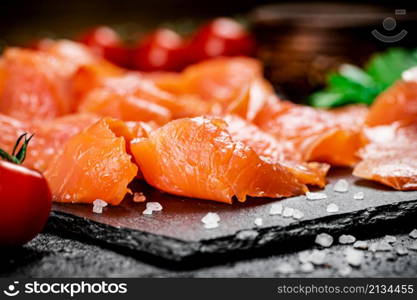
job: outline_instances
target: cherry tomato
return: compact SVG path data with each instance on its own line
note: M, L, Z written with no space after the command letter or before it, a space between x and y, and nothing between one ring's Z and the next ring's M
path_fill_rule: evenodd
M130 52L128 48L124 47L122 40L116 31L109 27L105 26L100 26L92 29L88 31L83 35L79 39L79 41L90 47L92 51L117 65L125 67L129 66L130 58Z
M191 39L187 51L191 63L219 56L250 56L254 54L255 46L254 40L241 24L229 18L217 18L200 28Z
M139 42L138 46L133 55L133 66L138 69L144 71L180 71L184 66L185 61L184 54L184 42L181 36L180 36L175 32L169 29L158 29Z
M26 145L23 150L19 150L16 156L11 156L1 150L0 157L12 161L0 160L0 246L12 246L21 245L29 241L33 238L41 231L45 224L50 213L52 200L51 192L45 179L42 174L38 172L17 164L22 162L24 158L28 140L25 135L25 141Z

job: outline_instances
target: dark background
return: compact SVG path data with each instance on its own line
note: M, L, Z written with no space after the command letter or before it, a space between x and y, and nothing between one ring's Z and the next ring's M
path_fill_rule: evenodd
M98 24L107 24L113 26L128 38L133 34L143 31L158 25L169 25L185 32L196 24L207 18L215 16L230 16L239 17L243 16L252 9L263 4L288 2L289 1L253 0L242 0L238 1L218 0L201 1L193 0L91 0L73 0L69 1L53 0L36 1L14 0L0 0L0 44L20 44L39 37L72 37L85 28ZM368 3L386 7L411 9L417 6L409 1L345 1L345 3ZM291 3L298 2L307 2L305 1L291 1ZM320 1L324 2L335 2L333 1Z

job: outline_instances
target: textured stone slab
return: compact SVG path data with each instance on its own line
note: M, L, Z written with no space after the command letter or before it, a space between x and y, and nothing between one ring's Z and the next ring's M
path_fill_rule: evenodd
M159 192L147 186L134 186L135 190L143 190L148 200L161 202L163 210L152 215L142 215L146 203L134 203L127 198L120 207L105 207L103 214L93 214L91 205L56 204L48 228L52 232L74 235L110 245L156 256L178 262L197 259L209 255L214 257L220 254L260 249L267 247L288 247L288 243L297 242L307 246L314 241L314 237L317 233L324 232L332 234L345 233L363 227L384 225L394 220L403 219L417 214L417 192L399 192L349 176L351 170L335 170L330 177L330 183L323 192L327 194L327 199L311 201L304 196L290 198L282 200L260 199L250 199L245 203L237 203L233 206L214 202L178 197ZM270 206L278 201L285 207L294 208L304 213L304 217L299 220L278 215L269 215ZM204 228L201 218L209 212L217 212L221 219L218 228L208 230ZM351 186L346 194L333 191L334 183L341 178L347 179ZM327 206L332 203L338 206L338 212L332 213L327 212ZM361 190L364 194L364 200L354 200L353 195ZM256 227L253 220L260 217L264 220L262 226Z

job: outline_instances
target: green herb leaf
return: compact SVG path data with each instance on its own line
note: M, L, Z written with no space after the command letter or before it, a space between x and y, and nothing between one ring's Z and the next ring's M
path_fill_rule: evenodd
M383 53L375 54L367 64L365 69L346 64L341 66L337 73L329 74L326 88L311 95L308 102L313 106L318 107L333 107L355 103L361 103L370 105L379 94L401 77L402 72L412 67L417 66L417 50L413 51L397 48L392 48Z

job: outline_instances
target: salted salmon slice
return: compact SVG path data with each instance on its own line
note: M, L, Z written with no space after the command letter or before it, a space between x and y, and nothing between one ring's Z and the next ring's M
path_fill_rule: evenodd
M19 136L25 132L34 135L29 145L27 155L23 165L41 171L45 171L47 167L51 162L54 156L61 151L64 144L73 136L77 134L100 119L98 116L89 114L74 114L50 120L42 121L36 120L32 122L28 121L24 122L5 115L0 114L0 126L1 130L0 141L0 147L10 153L14 144Z
M263 77L263 71L260 61L251 58L243 57L227 58L223 57L205 61L189 66L181 73L159 73L147 75L157 86L164 90L177 95L192 95L199 98L216 105L217 110L220 114L231 113L238 114L246 119L251 121L267 99L274 94L273 88Z
M411 81L399 80L387 90L378 96L372 105L366 120L366 125L370 126L387 125L397 121L412 122L416 122L417 118L417 81Z
M69 112L71 104L71 98L65 80L64 73L61 68L61 60L48 54L30 50L15 48L8 48L3 55L4 62L0 98L0 113L2 113L22 120L35 119L51 119Z
M259 112L253 122L262 130L271 134L281 143L288 143L292 146L287 148L288 150L287 155L298 161L312 161L328 163L332 165L345 166L353 166L358 160L356 153L359 149L365 143L362 136L361 131L368 110L366 107L359 105L348 106L331 110L322 110L275 99L270 99L264 107Z
M113 76L102 78L100 84L93 92L105 94L108 99L116 98L118 102L124 104L129 103L126 109L123 109L123 114L130 114L130 112L125 110L136 106L136 110L140 109L144 115L146 108L144 106L145 102L149 104L149 110L145 113L150 114L152 110L154 116L158 115L159 123L163 123L168 117L166 111L167 109L173 118L180 118L186 116L196 116L212 112L212 105L198 98L189 95L179 96L169 93L158 88L152 81L147 79L139 73L125 74L121 76ZM85 101L91 100L88 95L82 100L79 107L82 109ZM165 111L162 111L161 107L165 108Z
M104 88L97 88L88 93L79 106L77 110L84 113L94 113L103 116L107 116L126 121L142 121L146 122L153 121L158 124L162 125L171 120L172 116L170 110L160 105L137 97L133 95L128 96L118 93L113 90Z
M379 182L399 190L417 190L417 154L416 150L417 144L417 123L410 124L398 122L394 122L393 124L366 128L364 132L369 140L369 144L360 151L360 155L362 160L355 168L353 174L358 177Z
M147 182L151 185L163 191L178 195L231 203L234 196L240 201L245 201L247 196L258 197L269 197L278 198L302 194L307 191L306 186L301 183L284 167L279 164L272 164L261 160L254 150L240 142L233 141L227 130L227 125L222 119L212 119L203 117L177 119L150 133L149 138L132 140L131 150Z
M121 121L109 118L103 118L77 135L71 138L65 145L61 153L57 155L44 174L49 184L54 197L54 201L60 202L83 203L92 203L95 199L100 199L112 205L118 205L123 199L126 194L131 191L126 187L136 176L138 169L136 165L132 162L131 157L127 152L125 135L128 140L132 138L129 128Z
M289 154L293 150L292 145L289 141L280 142L272 135L261 130L259 127L236 115L228 114L223 119L227 124L227 130L235 141L239 141L248 146L256 152L262 160L271 163L279 163L287 168L291 172L293 173L300 182L304 184L315 185L320 187L324 187L326 183L326 175L330 167L329 165L321 163L307 163L294 160Z

